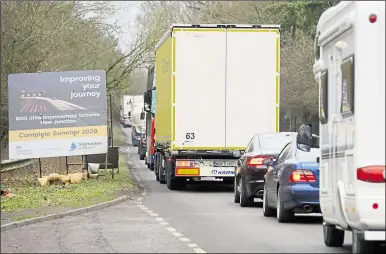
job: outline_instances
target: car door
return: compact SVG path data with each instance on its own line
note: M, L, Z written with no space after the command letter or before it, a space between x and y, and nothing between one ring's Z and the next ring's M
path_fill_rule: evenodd
M267 172L267 193L268 199L270 204L276 204L277 195L277 191L276 190L281 171L283 167L284 163L291 148L291 143L288 143L283 149L277 158L277 159L272 167L272 169Z

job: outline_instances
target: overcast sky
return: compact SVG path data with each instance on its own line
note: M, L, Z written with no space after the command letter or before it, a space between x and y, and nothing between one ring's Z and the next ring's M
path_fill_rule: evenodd
M139 12L140 5L142 4L142 1L114 1L110 2L119 9L117 13L106 21L114 23L113 22L117 21L117 23L121 28L118 35L119 39L119 46L124 52L130 45L131 39L131 34L135 34L136 30L134 22L136 17Z

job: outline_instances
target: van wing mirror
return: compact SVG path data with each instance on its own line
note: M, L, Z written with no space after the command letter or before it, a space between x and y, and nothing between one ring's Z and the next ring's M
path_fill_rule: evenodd
M302 150L303 151L309 152L312 146L312 140L313 142L312 133L312 125L308 124L304 124L299 128L296 140L298 149Z

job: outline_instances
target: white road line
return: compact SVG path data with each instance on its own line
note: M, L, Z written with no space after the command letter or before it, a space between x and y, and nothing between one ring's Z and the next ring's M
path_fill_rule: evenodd
M175 228L171 227L167 227L166 229L171 232L175 232L177 230Z
M199 248L195 248L193 249L195 253L206 253L203 249Z
M192 249L196 253L207 253L207 252L200 248L199 248L197 244L191 242L190 238L185 237L174 228L169 226L170 224L162 218L156 213L155 213L147 207L142 204L143 200L147 193L147 192L143 183L141 179L137 173L133 170L132 172L139 184L144 190L142 193L142 197L139 197L135 200L137 200L137 207L145 211L150 215L148 216L156 217L155 220L159 222L160 225L165 226L166 230L170 232L182 242L186 243L188 247ZM132 162L128 162L128 163L130 167L135 166ZM130 158L130 148L129 148L127 153L129 158Z
M188 247L193 248L199 247L197 246L199 245L192 243L188 244Z
M165 221L160 221L159 223L164 226L170 225L169 224L169 223Z
M181 241L184 242L190 242L190 239L188 238L183 237L178 239Z
M182 234L178 232L174 232L173 235L177 237L182 237L183 235Z

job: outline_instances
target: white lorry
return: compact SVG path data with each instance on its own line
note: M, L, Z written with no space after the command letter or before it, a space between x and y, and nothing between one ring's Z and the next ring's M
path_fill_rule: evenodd
M316 60L313 70L320 89L320 145L321 149L320 168L320 203L324 221L323 225L324 241L327 246L337 247L343 245L345 230L352 230L353 253L368 253L374 251L378 245L385 243L385 1L345 1L325 11L321 16L318 23L315 44L315 56ZM302 139L301 134L308 133L304 129L299 131L298 137ZM307 139L301 143L307 143Z
M222 179L226 182L233 182L237 160L252 137L257 133L270 133L279 131L279 107L280 25L172 25L156 46L156 93L155 136L156 158L155 169L156 179L162 183L166 182L169 189L183 188L187 181Z

